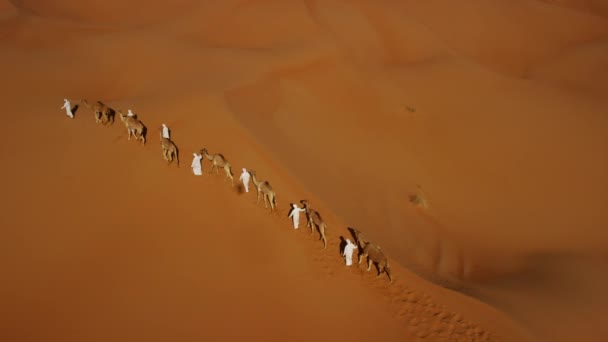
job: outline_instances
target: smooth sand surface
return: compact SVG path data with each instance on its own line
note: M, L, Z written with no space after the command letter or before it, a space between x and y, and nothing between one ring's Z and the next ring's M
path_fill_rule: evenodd
M608 8L600 1L468 0L387 1L177 0L170 4L136 0L0 0L0 56L3 110L1 246L1 341L265 340L434 341L605 341L608 337L608 271L608 99ZM221 175L209 174L210 162L203 161L204 176L194 177L189 169L193 153L204 147L229 159L237 180L243 167L253 169L276 190L279 210L272 214L256 201L255 189L245 194ZM395 279L393 283L360 265L346 268L339 252L340 237L351 237L347 227L359 229L388 254ZM127 139L127 131L117 115L114 125L95 124L92 110L80 106L72 120L60 109L66 96L76 105L79 99L100 100L118 110L133 110L148 128L147 145ZM327 222L328 249L306 228L304 214L296 232L287 216L290 204L306 198ZM167 124L180 151L180 168L163 161L158 138L161 123Z

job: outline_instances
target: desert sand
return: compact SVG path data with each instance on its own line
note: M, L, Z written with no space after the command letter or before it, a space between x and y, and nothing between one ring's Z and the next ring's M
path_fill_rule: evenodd
M0 0L0 63L2 70L2 176L0 319L1 341L247 341L370 341L605 341L608 337L608 209L608 99L608 6L602 1L473 0L373 1L220 0L216 1L176 0L168 2L101 0ZM203 160L203 177L194 177L189 167L193 154L202 148L227 156L237 180L242 167L253 169L277 190L278 212L270 213L255 197L210 171L209 161ZM340 237L350 237L347 227L359 229L389 256L395 281L365 271L364 264L346 268L339 249ZM146 146L131 139L117 115L115 124L96 125L92 111L81 106L71 120L61 108L64 99L101 101L116 109L132 109L149 129ZM304 214L297 232L287 217L290 204L307 198L327 223L328 248L306 227ZM180 168L163 160L158 136L162 122L167 123L180 153Z

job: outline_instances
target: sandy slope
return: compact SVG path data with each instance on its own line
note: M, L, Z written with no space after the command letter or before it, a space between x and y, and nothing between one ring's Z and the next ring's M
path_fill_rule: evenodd
M607 213L606 105L603 95L608 24L599 4L589 1L583 7L556 1L468 1L458 5L450 1L233 1L213 2L178 1L171 9L141 1L28 1L0 2L3 91L7 100L3 124L13 142L2 144L4 195L2 226L6 232L2 250L7 276L1 290L7 308L2 330L14 340L88 340L179 339L256 337L268 340L330 340L351 332L349 339L407 340L417 335L428 340L482 337L519 341L531 336L544 341L605 340L606 277ZM255 194L239 194L214 174L197 179L189 174L190 153L203 147L227 155L238 174L241 167L253 168L277 189L280 212L274 216L255 206ZM360 269L345 269L337 252L340 235L347 236L346 226L355 226L388 251L398 278L392 286ZM58 109L64 97L102 100L117 108L135 110L150 129L147 147L128 140L119 120L113 127L95 127L91 113L82 107L72 121ZM290 229L287 213L288 203L308 197L328 221L329 249L323 252L316 235ZM182 157L181 169L165 167L158 147L157 128L163 121L170 126ZM411 272L460 288L477 300L437 287ZM409 202L413 193L428 201L426 210Z

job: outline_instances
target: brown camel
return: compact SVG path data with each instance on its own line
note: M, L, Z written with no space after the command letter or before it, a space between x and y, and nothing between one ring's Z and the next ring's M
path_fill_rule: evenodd
M168 165L169 163L170 165L174 158L176 159L178 169L179 167L178 149L177 147L171 139L164 138L161 130L160 134L160 138L162 151L164 159L168 161Z
M307 218L307 227L311 227L311 235L314 231L314 227L316 226L320 234L320 239L322 239L324 243L324 249L326 248L327 242L325 234L326 223L323 220L320 214L315 210L310 208L308 200L301 200L300 202L303 204Z
M211 161L212 165L209 173L212 173L213 169L216 168L216 174L219 175L219 168L224 168L227 178L230 178L232 186L234 186L233 174L231 169L231 165L222 154L212 154L214 155L209 154L205 147L199 151L205 158Z
M361 264L363 257L367 257L367 262L368 264L367 271L370 271L372 263L374 263L377 265L378 271L377 277L381 277L382 273L386 272L390 282L393 282L391 269L390 268L388 259L383 252L379 246L368 241L364 239L361 232L353 228L349 228L355 235L355 239L361 250L358 257L358 264Z
M260 194L263 194L264 200L265 208L268 208L267 203L268 201L270 204L270 210L271 212L276 209L276 194L272 187L268 181L258 181L256 176L256 172L253 170L248 170L249 173L256 188L257 192L257 200L256 204L258 204L260 199Z
M113 126L114 121L115 113L114 109L110 108L101 101L97 101L92 105L85 99L80 99L80 103L89 109L93 109L96 123L101 123L105 126L109 122L111 121ZM101 120L105 117L105 121Z
M146 132L146 128L144 124L137 118L125 115L120 109L118 112L122 121L127 129L128 133L128 139L129 141L132 134L136 140L142 139L142 142L145 146L146 138L145 139Z

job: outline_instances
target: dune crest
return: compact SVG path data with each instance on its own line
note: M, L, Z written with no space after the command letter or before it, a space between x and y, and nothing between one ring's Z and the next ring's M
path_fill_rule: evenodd
M155 3L141 0L127 1L111 0L107 1L89 0L76 1L68 0L8 0L22 12L35 16L50 19L77 22L93 25L103 25L126 28L153 24L173 19L180 16L197 7L198 1L190 0L176 0L169 3Z

